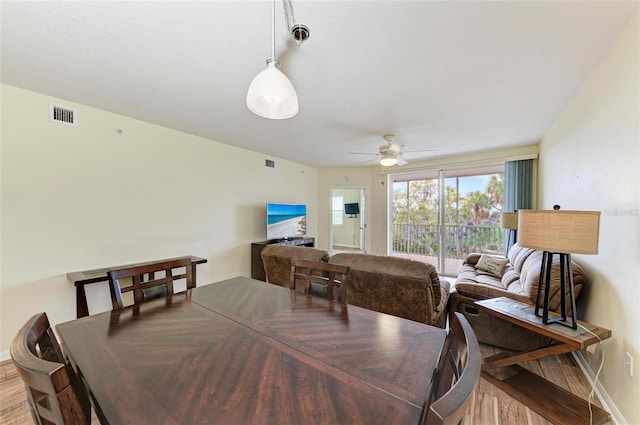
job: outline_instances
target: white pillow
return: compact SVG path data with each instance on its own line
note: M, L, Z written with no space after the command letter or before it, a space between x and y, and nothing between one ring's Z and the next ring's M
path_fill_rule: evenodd
M493 276L497 277L502 278L503 270L508 261L506 258L483 254L478 261L476 265L477 269L484 271Z

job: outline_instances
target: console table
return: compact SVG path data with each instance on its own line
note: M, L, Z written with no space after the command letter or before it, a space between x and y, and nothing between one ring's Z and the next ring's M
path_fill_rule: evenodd
M283 240L268 241L256 242L251 244L251 278L259 280L266 281L266 276L263 265L261 255L262 250L268 245L277 244L299 246L315 247L315 238L311 237L304 237L302 238L295 238Z
M194 256L186 256L167 259L149 261L125 265L111 266L104 268L73 272L66 273L67 278L76 288L76 300L77 318L83 317L89 315L85 289L84 286L89 284L108 281L108 277L107 272L112 270L152 264L187 258L191 258L193 278L194 282L196 281L196 265L206 263L206 259ZM183 276L179 275L175 278L180 278Z
M554 340L554 344L532 351L513 354L501 353L483 359L481 376L552 423L567 425L582 425L589 422L590 415L588 402L517 364L583 349L590 345L611 337L611 331L583 321L577 322L580 327L576 330L557 324L544 325L539 317L535 316L533 306L504 297L500 297L475 302L476 306L487 313ZM598 406L592 405L593 425L606 423L610 418L610 414ZM505 378L499 378L487 370L507 368L510 374Z

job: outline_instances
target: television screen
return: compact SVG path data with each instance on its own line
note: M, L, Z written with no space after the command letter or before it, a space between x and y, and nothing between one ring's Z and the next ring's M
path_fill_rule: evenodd
M290 204L285 204L267 203L267 240L272 240L285 239L295 237L306 236L306 205Z
M345 203L344 206L345 214L354 215L360 214L359 213L359 204L357 203Z

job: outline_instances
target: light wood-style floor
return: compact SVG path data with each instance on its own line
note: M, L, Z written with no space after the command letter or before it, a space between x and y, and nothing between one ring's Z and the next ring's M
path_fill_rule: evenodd
M546 425L550 423L486 381L481 379L475 392L465 422L468 425ZM23 384L11 360L0 363L0 425L27 425L33 423L26 401L26 395ZM591 388L588 382L570 355L562 355L527 363L523 365L532 371L583 398L588 399ZM499 351L495 348L482 345L483 358ZM91 425L100 425L94 415ZM600 405L596 399L593 404ZM586 417L585 425L589 423Z

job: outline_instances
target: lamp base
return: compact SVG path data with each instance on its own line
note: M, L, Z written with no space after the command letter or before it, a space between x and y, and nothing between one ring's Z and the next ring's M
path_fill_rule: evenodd
M571 255L563 253L556 253L544 251L542 261L535 308L534 312L536 316L541 317L543 324L548 325L554 323L569 327L577 330L576 309L574 287L571 259ZM560 297L561 313L559 317L549 317L549 305L551 297L551 274L554 254L559 254L560 262ZM568 293L569 297L570 309L567 309L566 295L567 293L567 283L569 287ZM544 300L542 294L542 288L544 284ZM542 308L542 313L539 312Z

